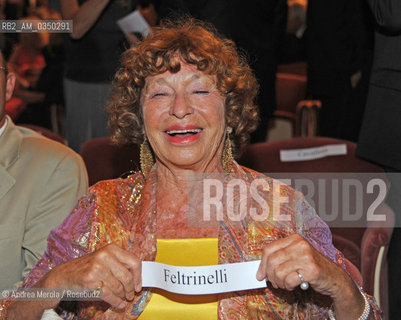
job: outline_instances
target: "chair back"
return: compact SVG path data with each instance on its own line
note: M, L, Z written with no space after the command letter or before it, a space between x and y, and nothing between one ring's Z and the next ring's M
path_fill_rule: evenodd
M27 128L32 130L50 139L61 143L65 145L66 145L66 140L61 136L57 134L46 128L40 126L29 124L18 124L19 126Z
M135 171L138 171L140 167L139 156L140 150L139 145L134 144L130 145L117 145L113 143L109 137L102 137L89 140L82 145L80 153L86 165L89 179L89 185L92 185L101 180L112 179L126 176Z
M273 114L274 117L279 118L283 118L289 120L292 126L292 131L294 136L314 136L318 135L318 118L321 107L321 102L318 100L310 100L306 98L307 79L305 75L278 72L276 75L276 109Z
M296 111L296 107L299 101L304 100L306 96L306 87L307 81L305 76L283 73L276 73L276 109L274 115L278 117L283 117L295 121Z

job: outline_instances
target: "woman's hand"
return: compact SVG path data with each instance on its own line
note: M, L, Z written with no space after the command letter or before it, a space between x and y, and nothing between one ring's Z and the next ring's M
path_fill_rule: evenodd
M357 287L351 278L342 267L336 264L323 255L310 245L308 241L298 234L294 234L286 238L275 241L270 243L263 248L261 263L257 273L257 279L261 280L265 279L270 282L274 288L279 288L289 290L293 290L300 285L301 281L299 274L301 274L304 281L307 281L314 290L324 295L330 296L333 300L337 319L357 319L362 313L364 309L364 300Z
M84 288L93 289L98 287L102 287L102 299L114 307L120 309L124 308L130 300L134 298L135 292L139 292L142 288L141 273L141 261L131 253L121 248L114 244L111 244L93 253L69 261L54 268L33 286L39 288ZM45 309L55 308L60 301L56 300L41 300L39 301L17 301L11 304L7 311L7 319L12 320L16 320L23 319L27 320L34 319L40 319Z
M334 281L334 286L332 277L335 276L338 280L338 274L342 275L344 270L314 249L300 234L295 234L285 238L270 243L263 248L261 263L257 275L258 280L266 279L271 282L273 287L283 289L292 290L301 284L299 273L303 276L304 280L310 283L314 290L320 293L334 297L341 289L338 285L338 281Z
M139 43L140 41L136 35L132 33L126 32L128 33L124 33L125 36L131 47L136 47Z
M131 301L134 297L136 292L140 292L142 288L141 269L141 261L131 253L121 248L114 244L111 244L93 253L84 256L67 262L58 266L53 269L45 276L44 283L46 287L61 288L92 288L102 287L102 299L112 306L120 309L126 307L127 301Z

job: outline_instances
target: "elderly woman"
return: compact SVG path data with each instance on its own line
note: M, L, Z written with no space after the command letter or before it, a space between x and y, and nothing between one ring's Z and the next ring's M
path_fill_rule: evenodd
M257 121L257 110L253 102L257 91L257 83L244 59L238 54L232 42L217 35L198 22L188 20L178 23L170 23L156 30L137 47L127 50L122 57L122 66L116 76L109 109L111 130L116 141L126 143L141 142L141 170L127 178L100 182L91 188L61 226L50 233L47 251L24 282L26 287L49 288L103 288L102 302L79 302L77 318L84 319L204 319L380 319L380 313L375 304L354 282L347 272L342 254L332 247L330 231L301 196L289 187L281 184L278 192L274 187L274 180L240 166L233 160L232 151L236 152L247 140ZM180 239L188 242L209 239L216 248L216 265L262 259L255 278L267 281L267 288L219 294L209 310L201 314L192 300L183 310L174 307L170 308L176 315L157 313L160 303L153 303L161 293L142 286L141 261L168 261L155 257L163 251L159 245L163 239ZM219 177L226 183L239 178L249 186L254 180L263 181L260 192L264 197L249 201L259 214L268 211L268 215L240 215L241 219L231 219L241 206L217 206L216 216L221 218L216 224L204 225L200 219L191 224L190 213L203 217L196 186L206 177ZM56 308L59 300L46 301L21 301L3 305L2 309L9 319L38 319L45 309ZM284 195L289 201L281 204L279 214L285 214L286 219L278 219L272 212ZM174 245L167 256L172 258L182 250ZM199 256L204 249L192 249L193 256ZM175 303L173 298L162 303Z

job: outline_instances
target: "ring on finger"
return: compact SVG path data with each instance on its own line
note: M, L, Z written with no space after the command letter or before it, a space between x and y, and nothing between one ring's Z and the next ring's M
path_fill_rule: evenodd
M310 286L308 282L304 280L304 279L301 273L297 272L298 274L298 276L301 282L300 284L300 288L303 290L307 290L309 287Z

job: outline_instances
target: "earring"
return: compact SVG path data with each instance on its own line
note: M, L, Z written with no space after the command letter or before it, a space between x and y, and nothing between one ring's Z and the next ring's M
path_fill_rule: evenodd
M145 138L143 142L140 147L140 165L142 173L143 174L146 179L153 166L153 157L147 140L145 136Z
M223 168L226 173L230 173L232 169L234 159L233 157L232 150L232 146L231 141L229 137L229 133L227 131L227 134L224 145L222 159L222 164Z

